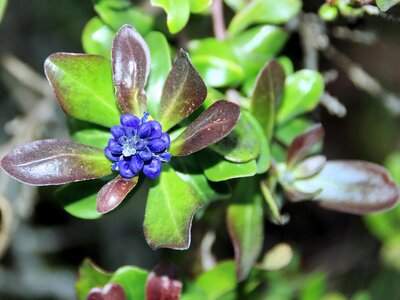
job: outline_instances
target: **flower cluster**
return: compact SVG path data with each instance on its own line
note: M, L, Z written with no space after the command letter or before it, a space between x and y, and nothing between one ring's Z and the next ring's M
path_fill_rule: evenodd
M169 162L172 154L168 152L170 144L170 138L168 134L162 131L162 127L160 123L154 120L148 120L149 113L145 113L142 119L130 114L125 114L121 115L120 120L121 125L113 126L110 131L113 137L109 139L108 145L104 150L106 156L113 162L112 167L113 170L118 170L121 176L125 178L131 178L137 175L142 171L149 178L156 178L161 173L162 162Z

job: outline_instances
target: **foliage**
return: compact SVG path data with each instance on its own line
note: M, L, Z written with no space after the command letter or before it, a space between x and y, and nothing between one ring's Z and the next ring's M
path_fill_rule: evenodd
M322 125L311 120L308 114L318 108L325 89L324 76L317 70L303 69L294 71L291 59L280 54L292 34L283 26L301 15L302 2L298 0L275 1L271 0L225 1L233 13L224 38L208 36L189 40L181 49L174 44L174 35L184 30L192 13L207 18L209 13L215 14L210 1L173 1L151 0L149 5L164 9L145 9L123 0L97 0L94 6L97 15L88 21L82 33L83 54L58 52L51 55L45 60L45 74L62 109L68 117L71 140L51 139L29 142L10 151L1 161L2 168L12 177L26 184L37 185L63 185L55 194L67 212L79 218L96 219L114 210L126 199L132 201L144 195L147 200L143 224L144 237L152 249L166 248L185 250L191 245L191 227L195 215L201 220L203 214L195 212L215 201L224 200L226 228L234 250L234 259L220 262L191 279L187 276L179 277L174 266L162 263L151 272L127 265L112 273L105 272L86 259L81 266L76 286L78 299L266 299L290 299L294 294L300 299L336 299L326 292L327 276L323 271L308 274L302 279L295 261L291 263L292 249L285 247L269 253L257 264L269 234L265 230L265 220L283 226L288 220L282 209L286 203L311 200L330 210L360 215L379 212L395 207L399 200L399 187L385 168L374 163L355 160L328 160L321 152L325 133ZM377 236L385 242L382 254L387 261L394 262L398 257L400 241L395 233L399 222L399 206L387 214L368 217L366 221ZM338 0L323 4L318 12L322 19L332 22L340 14L347 17L360 17L366 10L345 1ZM387 166L397 181L400 158L395 154L389 158ZM384 11L398 1L377 1L377 5ZM168 32L156 19L165 13ZM265 288L263 281L269 281L269 287Z

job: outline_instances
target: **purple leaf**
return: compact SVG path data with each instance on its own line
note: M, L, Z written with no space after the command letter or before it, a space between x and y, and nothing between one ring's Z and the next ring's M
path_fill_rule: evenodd
M97 199L97 212L102 213L106 213L116 208L124 199L128 194L136 185L138 181L138 177L137 176L130 179L126 179L119 176L113 180L109 182L101 188L98 194Z
M328 161L322 171L315 176L308 179L301 180L297 180L294 185L296 189L304 193L312 192L318 189L322 189L322 192L313 199L319 201L320 205L326 208L338 211L356 214L363 214L376 212L388 209L396 205L399 199L399 190L396 184L387 172L385 168L372 163L361 161Z
M102 288L98 288L98 287L91 289L88 295L87 300L126 300L126 296L124 291L122 287L120 285L113 283L109 283Z
M111 174L110 162L105 156L102 149L65 140L50 139L30 142L20 146L7 154L1 161L1 167L12 177L21 182L33 185L57 185L72 182L87 180L105 176Z
M147 280L146 289L146 300L179 300L181 294L182 288L182 284L178 277L178 273L174 266L165 263L157 266L150 274Z
M219 100L213 104L206 110L187 127L185 131L181 134L171 143L170 150L171 154L177 156L186 156L198 151L222 139L230 133L238 121L240 114L240 107L234 103L224 100Z
M207 90L205 84L199 74L190 61L187 53L181 49L178 53L171 70L166 80L162 93L159 115L159 120L162 124L164 131L168 130L193 113L204 101L207 95Z
M272 136L275 120L275 111L281 102L284 88L285 74L280 64L276 60L272 60L265 65L258 75L253 93L250 102L250 111L260 124L268 140L270 140Z
M319 143L324 138L324 132L323 128L321 124L316 124L307 131L301 135L295 138L289 147L287 154L286 162L289 169L295 165L306 157L309 153L312 147Z
M139 33L131 25L123 25L116 35L112 47L112 63L113 79L117 101L122 113L127 113L140 116L146 111L146 97L144 89L146 84L150 68L150 52L146 43Z

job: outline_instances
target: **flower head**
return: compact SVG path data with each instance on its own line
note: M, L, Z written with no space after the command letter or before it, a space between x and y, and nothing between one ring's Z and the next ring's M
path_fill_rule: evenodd
M148 120L149 113L144 113L142 119L130 114L125 114L121 115L120 120L121 125L113 126L110 131L112 135L107 146L104 150L105 155L113 162L112 169L118 171L123 178L131 178L137 175L142 171L148 178L155 178L160 175L162 162L170 162L171 155L168 151L170 144L170 138L168 134L162 131L162 127L160 123L154 120Z

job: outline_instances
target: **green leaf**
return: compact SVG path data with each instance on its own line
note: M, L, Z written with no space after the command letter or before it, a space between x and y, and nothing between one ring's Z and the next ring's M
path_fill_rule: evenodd
M103 150L93 147L66 140L49 139L47 140L40 140L26 143L11 151L7 155L3 157L0 163L2 168L12 177L21 182L32 185L55 185L98 178L111 174L110 162L106 157Z
M285 23L299 13L302 5L301 0L283 0L279 1L271 0L252 0L241 10L235 15L228 27L228 31L232 36L242 31L249 26L256 23L279 24Z
M300 300L308 300L321 299L325 291L327 283L327 276L325 273L321 272L315 272L310 275L306 277L306 278L302 284L302 289L301 293Z
M159 113L159 120L165 132L193 113L205 100L207 93L207 89L201 77L190 61L188 54L181 49L178 53L171 70L168 75L162 91L162 95Z
M103 214L98 213L96 208L97 206L97 196L98 192L105 183L105 181L101 179L83 182L78 182L65 185L56 191L56 197L61 203L64 209L70 214L78 218L87 219L95 219L100 218Z
M112 137L109 131L107 131L99 129L83 129L72 133L71 138L73 140L77 142L99 148L104 149L107 145L110 138Z
M80 54L60 53L55 53L46 59L44 67L46 76L53 88L59 103L61 107L67 115L77 119L90 122L109 127L119 124L119 119L120 113L115 99L112 81L111 65L109 61L101 56Z
M158 6L164 9L167 14L167 24L169 31L173 34L177 33L184 28L189 19L190 13L190 4L189 0L152 0L150 1L153 6Z
M321 19L322 19L329 22L330 21L332 21L336 19L338 15L338 10L336 6L330 5L327 3L325 3L319 8L318 13Z
M78 278L75 285L77 296L79 300L86 300L90 290L94 287L103 286L108 283L112 276L112 274L108 274L97 266L89 259L85 259L79 269L79 273Z
M309 128L313 126L313 124L310 120L303 118L295 118L277 128L275 135L281 142L288 146L295 138L308 130L309 130Z
M122 26L126 24L132 25L140 34L145 35L150 32L153 26L153 18L142 10L134 7L129 7L129 3L120 5L120 8L119 6L109 2L103 2L94 6L95 10L102 20L106 24L116 31Z
M195 282L196 286L200 287L207 295L206 299L211 300L224 299L236 299L236 292L237 280L235 274L235 264L231 261L225 261L221 262L210 270L204 272L196 278Z
M254 90L250 100L250 111L260 124L268 141L271 140L273 133L275 121L275 113L276 107L278 107L282 99L285 77L283 69L277 61L269 61L264 67L258 75Z
M400 152L394 152L388 156L385 161L385 165L393 178L400 184Z
M271 159L270 148L268 141L265 135L263 130L258 122L255 119L254 126L254 131L256 134L258 138L260 145L260 154L257 159L256 161L257 167L257 174L261 174L266 172L269 169L271 161L269 160Z
M234 12L237 12L245 8L246 5L248 1L246 0L224 0L225 4L231 8Z
M82 45L85 53L92 54L100 55L110 60L111 54L111 49L112 43L115 33L112 29L101 21L98 17L94 17L87 23L83 31L82 36Z
M256 159L260 153L260 142L256 131L255 126L257 126L257 122L253 116L249 113L245 111L242 111L240 118L237 124L231 133L227 136L218 142L212 145L211 149L215 151L221 155L227 160L234 162L247 162L251 160Z
M308 70L301 70L287 77L285 84L284 95L281 106L277 114L277 123L281 124L303 113L313 110L318 104L321 96L324 90L324 81L322 75L316 71Z
M146 85L150 69L150 51L143 37L130 25L124 25L118 31L113 41L112 50L112 67L113 81L117 102L122 112L135 115L140 117L146 110L146 105L147 99L144 89Z
M211 5L212 1L213 0L190 0L190 8L191 12L196 13L197 13L201 12Z
M213 104L202 113L201 113L199 117L188 126L183 133L178 136L171 144L170 149L171 154L177 156L186 156L201 150L217 142L228 135L233 129L237 123L240 115L240 107L235 103L224 100L219 100Z
M188 248L190 244L190 232L192 220L195 213L201 205L195 197L190 185L180 178L172 168L167 165L161 173L158 179L153 181L153 185L151 186L147 201L144 223L144 229L146 241L152 249L165 248L183 250Z
M263 26L258 26L250 29L233 38L232 43L236 57L245 72L246 76L257 74L268 60L276 56L281 50L287 42L289 35L286 31L278 27L269 25L265 25Z
M159 107L161 99L162 91L164 84L171 68L171 57L169 45L167 40L163 34L159 32L152 32L147 35L145 39L147 43L150 50L151 57L150 68L150 76L148 81L146 90L147 94L147 110L154 119L158 119L158 115Z
M386 11L397 4L400 3L400 0L376 0L376 5L381 9L379 10Z
M204 175L201 169L195 162L192 158L178 158L171 161L172 166L176 172L176 174L191 186L196 198L203 206L213 201L217 200L228 199L231 195L228 189L223 190L223 185L211 185L211 184Z
M239 281L245 280L260 254L262 249L264 235L263 224L263 209L261 196L258 194L254 194L254 181L252 177L248 179L242 179L237 187L234 198L234 202L228 206L226 220L229 233L234 247L236 264L237 264L237 276Z
M297 180L294 185L297 190L303 193L312 193L319 189L323 190L314 199L325 208L355 214L365 214L385 210L394 206L399 200L399 194L397 186L388 173L383 167L372 163L361 161L352 161L328 161L322 171L315 176L308 179L301 180Z
M228 40L221 41L214 38L207 38L205 39L192 41L189 45L191 57L193 63L208 86L215 87L229 86L238 84L244 77L244 73L242 68L238 63L231 44Z
M204 171L204 173L208 179L208 180L216 182L223 181L230 179L236 178L247 177L255 175L257 171L257 165L255 160L243 163L235 163L227 161L209 151L206 151L200 154L199 162Z
M284 223L281 215L280 210L279 204L277 200L273 195L273 194L267 183L267 181L263 180L265 181L261 181L260 186L262 194L263 195L270 212L273 221L278 224L282 224Z
M0 0L0 24L2 20L8 3L8 0Z
M130 266L125 266L118 269L112 276L109 281L121 285L124 289L126 296L126 300L130 300L145 299L145 286L148 275L148 272L139 268Z

